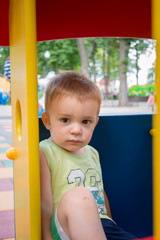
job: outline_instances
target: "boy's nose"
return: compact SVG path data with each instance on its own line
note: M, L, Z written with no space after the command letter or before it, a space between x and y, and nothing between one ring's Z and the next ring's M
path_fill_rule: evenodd
M76 135L77 135L81 134L82 130L80 124L75 123L73 124L72 125L72 126L70 130L70 133Z

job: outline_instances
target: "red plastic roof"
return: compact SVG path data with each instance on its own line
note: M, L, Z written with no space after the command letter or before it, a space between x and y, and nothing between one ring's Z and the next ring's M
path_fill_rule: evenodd
M151 38L151 0L135 0L133 1L125 0L64 0L36 0L37 30L37 41L68 38L87 37L128 37L147 38ZM9 45L9 25L8 21L9 9L9 0L1 0L0 5L0 29L1 33L0 42L0 46Z

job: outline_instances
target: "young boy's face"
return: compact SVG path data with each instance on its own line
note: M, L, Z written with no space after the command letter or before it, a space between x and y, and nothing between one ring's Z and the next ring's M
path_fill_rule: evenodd
M46 127L50 130L51 134L51 141L68 151L74 154L83 155L84 151L83 147L89 143L91 139L93 131L95 127L98 117L97 118L98 105L97 101L93 99L85 99L81 101L78 100L77 97L72 96L62 96L64 97L57 98L51 102L51 105L49 109L49 117L45 114L41 117Z

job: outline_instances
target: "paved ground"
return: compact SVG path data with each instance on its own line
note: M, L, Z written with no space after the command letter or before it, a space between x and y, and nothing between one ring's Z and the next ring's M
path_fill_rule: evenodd
M118 105L118 101L116 100L110 100L108 101L104 101L102 104L100 114L103 115L127 115L132 114L130 115L139 114L152 114L151 108L150 110L146 102L137 102L129 103L129 105L125 107L119 107Z
M151 109L149 109L146 102L139 102L130 103L130 106L123 107L119 107L118 105L118 101L116 100L109 100L104 102L103 101L101 108L100 114L103 115L120 115L137 114L152 114ZM11 117L11 106L4 106L0 105L0 119L10 119Z
M11 121L11 117L10 119L4 118L2 118L1 113L0 111L0 164L0 239L14 239L14 207L13 186L13 162L10 160L8 160L5 154L6 150L12 145L12 136Z
M13 185L13 162L10 160L8 160L5 154L6 150L12 145L12 131L11 127L12 123L11 112L11 106L4 106L0 105L0 240L9 239L14 239L14 208ZM135 103L131 106L125 107L118 107L118 101L106 101L108 102L103 102L101 110L99 115L116 115L123 114L121 115L132 114L151 114L152 112L148 108L146 103Z

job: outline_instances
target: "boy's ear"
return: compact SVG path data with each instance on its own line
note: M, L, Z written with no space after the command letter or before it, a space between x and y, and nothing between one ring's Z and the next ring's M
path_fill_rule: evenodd
M96 126L99 120L98 116L95 124L95 126Z
M43 112L41 116L42 117L42 121L45 126L49 131L51 127L50 125L50 121L49 117L46 112Z

